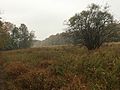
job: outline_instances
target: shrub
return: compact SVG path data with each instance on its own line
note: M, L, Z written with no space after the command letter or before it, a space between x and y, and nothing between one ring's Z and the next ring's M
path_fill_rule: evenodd
M5 72L9 80L10 79L14 79L23 74L29 71L29 69L27 65L21 62L17 61L16 62L14 61L9 63L8 63L4 65L5 69L4 67L4 72Z
M30 72L23 74L25 75L20 75L15 81L15 83L17 87L22 89L23 90L27 90L25 89L30 90L58 90L64 85L65 81L66 80L61 77L53 76L52 74L52 77L50 73L45 70L33 69L35 70L30 70Z

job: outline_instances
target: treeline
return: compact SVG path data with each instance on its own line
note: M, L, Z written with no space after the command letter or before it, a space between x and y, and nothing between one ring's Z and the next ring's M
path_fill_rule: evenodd
M72 32L64 31L66 32L58 33L59 34L49 36L49 37L42 41L36 41L38 42L37 47L39 45L44 46L57 45L72 45L70 44L76 45L81 43L81 37L78 32Z
M44 46L59 45L74 45L81 44L82 43L81 36L80 37L79 32L70 32L72 33L68 32L62 32L64 33L59 33L55 35L51 35L51 36L42 41L36 41L35 45L36 43L36 46ZM106 42L120 42L120 32L119 32L115 35L113 35L111 39L106 40ZM120 25L117 26L120 27Z
M87 9L79 13L77 13L69 19L66 21L67 28L66 32L60 33L61 34L52 35L48 38L42 41L33 41L34 35L34 33L33 32L29 32L27 26L24 24L22 24L18 27L15 25L9 22L6 22L0 21L0 50L9 50L16 49L27 48L31 47L34 42L34 45L32 46L37 46L35 45L37 42L38 46L61 45L67 45L72 44L74 45L81 44L85 46L90 50L92 50L98 48L105 42L119 42L120 40L120 25L119 20L116 20L113 15L109 12L109 7L107 6L103 7L95 4L90 4Z
M72 44L76 45L77 44L81 44L85 46L90 50L92 50L98 48L105 42L119 42L120 40L120 27L119 20L114 19L114 17L109 11L109 7L107 6L103 7L95 4L92 4L88 6L87 10L83 10L82 12L78 13L77 13L68 20L67 20L66 24L68 27L66 32L59 34L53 35L46 39L41 42L41 45L61 45Z
M32 46L33 38L34 38L34 34L33 32L29 32L27 26L24 24L22 24L18 27L15 25L9 22L7 22L0 20L0 50L11 50L15 49L28 48Z
M73 40L71 39L73 39L70 33L64 32L63 33L55 34L57 35L52 35L44 40L40 42L41 46L45 46L54 45L64 45L73 43Z

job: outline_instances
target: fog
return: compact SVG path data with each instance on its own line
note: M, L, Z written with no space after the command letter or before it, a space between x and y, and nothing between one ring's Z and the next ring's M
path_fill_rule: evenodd
M15 24L20 25L20 23L23 23L27 25L29 29L35 31L36 39L42 40L49 36L53 34L59 33L64 31L65 27L63 24L64 20L70 19L68 18L72 16L76 13L80 12L87 7L88 4L95 3L104 6L107 2L109 6L110 4L110 9L113 14L116 18L120 19L120 8L119 10L120 1L118 0L1 0L0 5L1 15L0 15L5 21L9 21Z

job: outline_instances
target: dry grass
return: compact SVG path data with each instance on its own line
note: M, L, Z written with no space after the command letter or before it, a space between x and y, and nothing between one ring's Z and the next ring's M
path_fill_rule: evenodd
M119 90L120 74L120 44L112 44L110 45L104 45L99 49L97 49L93 51L88 51L85 47L77 46L65 46L45 47L28 49L16 50L10 51L0 52L0 69L4 75L4 77L0 75L0 80L4 81L4 82L1 87L4 87L4 90Z

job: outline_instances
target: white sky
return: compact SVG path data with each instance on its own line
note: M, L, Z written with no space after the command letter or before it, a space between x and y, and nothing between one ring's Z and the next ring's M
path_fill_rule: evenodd
M112 12L115 16L116 18L120 19L120 0L0 0L0 9L3 13L4 12L1 16L5 21L9 21L13 23L18 25L21 23L23 23L27 25L29 29L35 31L36 38L42 40L49 36L53 34L59 33L64 31L65 26L63 24L64 20L70 19L68 18L72 16L76 13L80 12L87 7L88 4L95 3L102 5L104 5L107 3L112 7L110 8Z

